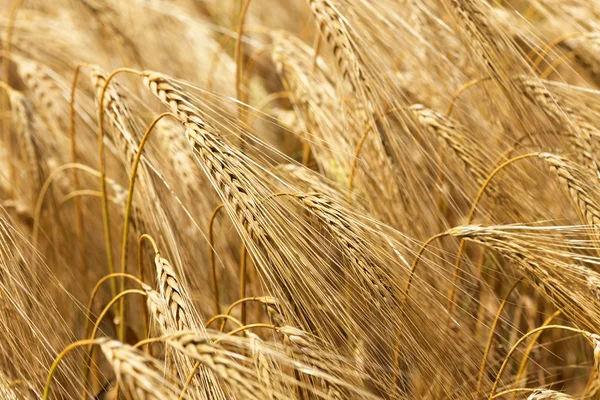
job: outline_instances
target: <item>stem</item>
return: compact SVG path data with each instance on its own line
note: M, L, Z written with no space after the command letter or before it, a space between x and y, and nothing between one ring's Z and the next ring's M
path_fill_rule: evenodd
M140 72L136 70L128 68L120 68L113 71L106 79L99 96L98 109L98 149L99 163L100 183L102 195L102 214L106 249L109 273L115 273L112 251L112 243L110 229L110 222L108 206L108 201L106 187L104 153L104 132L103 127L104 105L104 98L109 83L118 73L129 72L141 76ZM116 285L111 280L111 287L113 298L117 292Z
M94 339L97 332L98 328L104 317L109 311L112 306L120 299L124 296L131 294L138 294L146 297L146 292L139 290L135 289L131 289L119 293L114 297L111 300L102 311L97 320L93 328L92 332L90 336L90 340ZM85 352L84 364L83 377L83 386L82 399L85 400L88 376L90 367L91 357L90 353L92 349L90 345Z
M236 42L234 52L234 58L236 65L235 88L236 86L236 97L238 101L242 102L241 84L243 73L243 43L242 39L244 28L245 17L247 13L251 0L244 0L244 2L239 16ZM238 116L240 120L244 121L243 110L241 103L238 103L237 107L238 109ZM240 135L242 150L245 143L245 133L242 129Z
M73 164L77 163L77 148L76 139L75 116L75 100L77 83L81 67L86 64L80 63L76 67L74 72L70 91L69 112L69 125L70 147L70 160ZM76 221L76 233L79 245L81 264L82 262L81 269L82 276L87 276L87 261L86 257L84 233L82 210L81 209L81 200L76 196L74 202ZM73 187L76 192L79 186L77 171L73 169Z
M594 33L571 32L563 35L555 39L547 45L546 45L533 64L533 69L537 70L547 54L555 47L566 40L580 36L585 37L593 35Z
M144 287L144 282L132 275L128 274L117 273L113 273L105 276L98 281L93 289L88 302L87 311L84 328L83 338L86 339L88 334L89 322L91 319L91 311L93 306L93 302L98 291L101 286L106 280L118 277L127 278L131 279L138 283L142 287Z
M216 342L213 343L218 344L224 337L228 336L232 336L252 328L266 328L274 330L277 330L278 328L271 324L259 323L255 323L253 324L245 325L233 330L229 332L224 336L214 341Z
M45 196L51 184L58 175L65 170L74 168L82 170L91 174L99 177L100 173L96 170L88 166L82 164L76 163L69 163L56 168L55 170L51 172L41 188L36 204L34 211L34 217L32 233L32 241L34 245L37 243L38 236L39 220L41 210Z
M245 245L243 239L242 240L240 254L240 273L239 271L240 279L239 295L240 299L246 298L246 270L247 250ZM241 312L240 317L241 321L245 326L246 318L246 304L244 301L241 305Z
M525 351L517 373L515 379L515 388L520 381L521 376L525 370L529 359L529 356L534 346L538 340L542 333L540 330L533 338L527 347ZM545 320L541 326L544 327L548 325L557 317L561 314L561 310L557 310Z
M212 322L219 320L219 319L230 320L234 322L240 326L244 326L243 325L239 320L232 316L227 314L220 314L214 316L208 320L205 324L205 328L208 328ZM222 328L220 332L223 332Z
M52 378L57 369L60 362L70 351L78 347L84 346L88 345L89 346L96 344L103 339L98 339L96 340L81 340L70 344L61 351L51 366L49 370L44 390L43 396L43 400L48 400L50 394ZM85 387L84 389L84 395L85 393Z
M572 51L568 53L553 61L550 66L545 69L540 76L540 79L547 79L556 69L559 65L568 60L573 58L577 55L575 51Z
M219 301L219 288L215 265L215 256L214 245L213 228L214 220L219 211L223 208L224 204L219 204L214 210L210 218L208 226L208 234L210 253L210 270L214 296L214 304L217 315L221 313Z
M408 296L408 293L410 288L413 276L419 260L426 247L432 242L437 239L448 235L447 231L435 235L431 237L422 245L413 261L409 274L405 288L405 300Z
M459 88L454 94L451 99L446 111L446 117L449 117L453 109L455 103L458 98L464 91L473 86L480 83L491 79L491 77L486 77L484 78L479 78L468 82Z
M141 140L133 163L131 172L127 199L124 218L124 223L122 243L121 254L121 273L125 273L127 261L127 249L129 230L129 223L136 181L137 173L144 147L153 129L160 120L165 117L170 116L176 119L178 118L171 113L163 113L156 117L150 124L146 130ZM119 340L123 341L125 332L124 315L124 299L122 299L120 303L120 308L119 319L120 323L119 336ZM124 289L125 283L124 277L121 281L120 289L121 293Z
M499 382L501 376L503 372L506 367L511 356L516 350L520 344L524 341L530 336L538 332L550 329L561 329L581 334L585 334L586 332L579 329L561 325L549 325L545 326L539 327L528 332L524 335L515 343L506 356L499 370L490 392L489 399L492 399L495 391Z
M60 204L59 202L59 207L61 207L67 202L72 199L76 199L82 196L88 196L101 198L102 196L101 192L95 190L83 189L81 190L75 190L69 193L62 198Z
M524 159L538 156L540 153L528 153L510 159L504 162L492 171L486 180L482 185L479 190L469 212L465 225L471 224L475 214L478 204L487 188L496 174L509 165L517 161ZM449 314L451 314L454 302L454 296L456 288L455 284L457 280L460 267L462 254L466 243L464 239L461 239L457 253L456 258L451 285L448 297L448 303L447 307Z
M481 386L489 352L491 348L496 327L500 318L502 312L507 303L510 296L519 283L524 279L521 277L513 284L506 294L500 306L499 307L492 325L490 331L487 343L480 367L479 375L476 388L475 397L478 398L479 396Z
M234 307L242 303L244 303L248 301L258 301L258 297L245 297L247 298L242 298L236 301L229 306L225 313L225 316L229 316ZM221 326L219 331L223 332L225 328L226 321L223 321Z

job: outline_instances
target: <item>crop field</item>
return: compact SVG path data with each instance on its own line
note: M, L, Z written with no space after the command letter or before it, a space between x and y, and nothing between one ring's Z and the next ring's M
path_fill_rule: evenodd
M600 0L0 0L0 400L35 399L138 400L416 400L600 400Z

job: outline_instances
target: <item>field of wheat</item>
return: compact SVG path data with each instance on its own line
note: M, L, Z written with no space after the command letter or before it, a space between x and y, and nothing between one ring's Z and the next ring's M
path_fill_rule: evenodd
M0 399L168 399L237 400L600 399L600 0L2 0L0 32Z

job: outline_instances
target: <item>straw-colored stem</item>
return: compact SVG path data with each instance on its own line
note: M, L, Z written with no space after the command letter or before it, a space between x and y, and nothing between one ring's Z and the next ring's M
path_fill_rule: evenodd
M225 336L232 336L249 329L258 328L266 328L274 330L275 330L279 329L277 327L271 324L259 323L255 323L253 324L245 325L231 331L226 334ZM215 344L217 344L224 338L220 338L214 341Z
M550 66L546 68L540 76L540 79L547 79L556 69L562 63L575 57L577 53L574 51L572 51L560 57L552 62Z
M239 325L239 326L243 326L243 325L239 320L232 316L227 314L220 314L212 317L205 323L205 327L207 328L214 322L219 320L220 319L229 320ZM222 328L220 332L223 332Z
M59 174L68 169L79 169L99 177L100 173L96 170L88 166L77 163L69 163L58 167L50 173L44 184L43 184L37 199L34 211L34 217L32 233L32 239L34 246L37 242L38 236L39 221L41 210L45 196L53 181L57 178Z
M244 303L248 301L256 301L259 299L256 297L245 297L247 298L243 298L239 299L230 305L226 311L224 315L229 316L234 307L240 304ZM221 325L220 330L222 332L224 331L225 327L226 321L224 320Z
M115 273L112 251L112 244L110 228L110 223L106 185L104 154L104 132L103 128L104 106L104 99L106 91L110 82L117 74L126 72L135 74L139 76L140 72L136 70L128 68L120 68L115 70L107 77L99 95L98 106L98 152L99 162L100 184L102 195L102 215L106 250L109 273ZM116 285L112 283L111 288L113 293L113 297L116 296L117 290Z
M544 59L549 52L555 47L566 40L574 38L583 36L583 37L592 35L590 33L576 32L572 32L560 36L545 46L532 65L535 70L537 70Z
M546 326L538 327L528 332L519 339L513 346L507 354L499 370L490 392L489 397L490 400L492 399L499 382L502 374L508 363L512 355L516 350L520 344L524 342L528 337L542 331L552 329L561 329L581 334L585 334L585 331L579 329L561 325L548 325Z
M130 176L128 192L124 216L124 223L121 253L121 273L126 273L127 257L128 253L127 250L129 230L130 223L129 223L135 189L136 177L144 147L153 129L159 121L168 116L175 118L177 121L177 117L171 113L166 112L159 115L149 124L141 140L133 162ZM125 331L124 316L124 299L122 299L120 303L119 322L124 322L120 325L119 334L119 340L123 341ZM122 278L120 288L121 293L124 290L125 280Z
M213 297L216 314L220 314L221 313L219 301L219 288L217 276L216 272L215 261L214 239L213 230L214 220L219 212L224 206L224 204L219 204L214 210L209 220L208 227L209 250L210 254L210 259L209 263L210 267L211 279L214 297Z
M106 280L119 277L122 278L127 278L132 280L138 283L142 288L144 285L143 281L134 276L129 274L118 273L114 273L105 276L98 281L94 287L92 291L88 302L87 309L87 313L85 321L84 328L83 338L86 339L87 337L91 313L92 308L95 297L101 286Z
M486 77L484 78L479 78L468 82L462 86L455 92L450 101L447 108L445 116L449 117L452 112L455 103L458 98L464 91L473 86L480 83L491 79L491 77Z
M499 307L494 320L491 326L486 346L482 360L479 373L475 394L475 397L478 398L479 396L481 385L483 378L489 352L491 348L494 336L495 330L500 319L503 310L507 303L510 296L519 283L524 279L521 277L512 285L506 294L502 302Z
M60 362L70 351L79 347L84 346L90 346L96 344L99 340L81 340L70 344L61 351L54 361L49 370L43 394L43 400L48 400L50 394L52 378L57 369Z
M247 256L247 250L245 245L243 239L242 240L240 252L240 260L239 277L240 281L239 292L239 298L242 299L246 297L246 278ZM241 303L241 312L240 317L241 321L245 326L246 320L246 302Z
M540 153L528 153L510 159L504 162L492 171L480 188L472 205L467 218L466 225L471 224L475 214L478 205L485 191L497 173L509 165L520 160L538 156ZM461 239L455 260L455 264L452 279L452 283L449 290L447 307L449 315L451 315L454 302L454 297L456 289L456 284L460 267L462 254L466 243L464 239Z
M349 203L350 203L353 186L354 179L356 171L356 168L360 153L365 142L371 129L369 127L363 134L358 143L356 147L354 156L352 160L348 183L348 190L347 199Z
M76 139L75 116L75 104L76 88L80 70L85 65L80 63L76 67L74 72L70 91L69 110L69 125L70 147L70 162L74 164L77 163L77 146ZM81 199L75 196L74 203L76 223L75 227L79 248L81 263L81 271L83 277L87 276L87 262L84 235L83 218L81 208ZM73 187L76 192L79 186L77 170L72 170Z
M517 387L520 381L522 375L525 370L529 360L529 357L533 348L534 347L543 331L539 331L532 339L528 345L525 351L517 373L515 377L515 381L514 386ZM544 321L541 327L544 327L548 325L556 318L561 314L561 310L557 310Z
M447 231L435 235L431 237L421 246L414 259L409 272L409 276L406 283L404 293L405 291L405 299L407 298L413 277L419 260L424 251L428 245L432 242L437 239L448 235Z
M96 190L84 189L80 189L82 190L75 190L69 193L62 198L59 204L59 207L61 207L70 200L75 199L79 197L86 196L102 198L102 193Z
M146 296L146 292L140 290L134 289L130 289L119 293L114 297L111 300L105 307L100 314L97 319L90 335L90 340L94 339L101 322L112 306L118 301L125 296L131 294L136 294ZM85 400L86 396L87 382L92 354L90 353L92 349L89 346L85 353L83 376L83 384L82 399Z

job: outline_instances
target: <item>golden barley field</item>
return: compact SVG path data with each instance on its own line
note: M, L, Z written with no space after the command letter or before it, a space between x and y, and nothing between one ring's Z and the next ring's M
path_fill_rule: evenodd
M547 400L600 399L600 0L1 0L0 23L0 399L281 400L439 400Z

